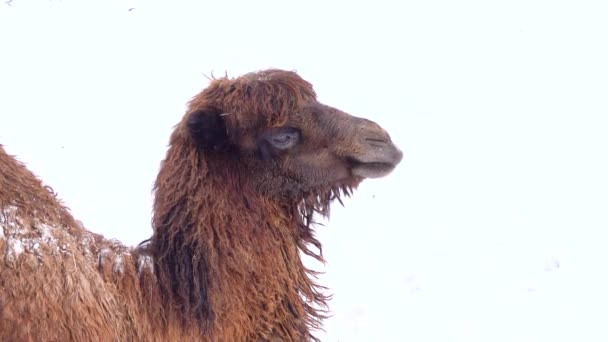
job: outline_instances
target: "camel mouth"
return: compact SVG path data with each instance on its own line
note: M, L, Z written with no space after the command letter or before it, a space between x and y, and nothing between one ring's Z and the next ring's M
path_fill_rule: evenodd
M372 162L366 163L355 161L352 166L351 171L353 175L365 178L380 178L386 176L392 172L395 168L397 164L396 163L380 162Z
M354 158L348 158L351 168L351 173L355 176L366 178L379 178L384 177L391 173L401 161L403 156L402 152L398 148L391 152L393 153L383 155L382 158L372 158L363 160Z
M367 139L369 141L373 141L368 146L373 147L364 150L364 152L354 156L349 156L347 160L351 168L351 173L355 176L366 178L380 178L386 176L392 172L401 161L403 157L403 154L401 150L389 140Z

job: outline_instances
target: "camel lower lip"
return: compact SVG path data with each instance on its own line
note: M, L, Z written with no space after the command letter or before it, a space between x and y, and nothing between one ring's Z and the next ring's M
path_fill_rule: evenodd
M352 168L352 174L358 176L368 178L378 178L383 177L389 174L396 166L391 164L387 163L372 162L374 163L360 163L356 165Z

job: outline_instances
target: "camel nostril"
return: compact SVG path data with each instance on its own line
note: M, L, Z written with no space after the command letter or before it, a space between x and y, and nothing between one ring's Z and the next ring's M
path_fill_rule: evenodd
M365 144L369 145L369 146L377 148L382 148L392 144L391 143L390 139L380 138L375 137L373 138L369 137L365 137L363 140Z
M389 142L385 139L371 138L366 138L363 140L371 142L383 143L385 144Z

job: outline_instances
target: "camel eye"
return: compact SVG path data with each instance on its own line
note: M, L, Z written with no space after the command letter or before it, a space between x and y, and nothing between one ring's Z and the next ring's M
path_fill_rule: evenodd
M293 128L282 128L268 135L266 139L272 146L278 149L287 149L291 148L297 144L300 139L300 135L299 131Z

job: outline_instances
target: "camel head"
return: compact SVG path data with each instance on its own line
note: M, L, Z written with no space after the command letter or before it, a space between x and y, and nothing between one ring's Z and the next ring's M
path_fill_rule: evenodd
M402 152L393 143L388 133L375 122L350 115L342 111L319 102L311 85L293 72L271 69L231 79L225 78L212 80L211 84L190 102L190 108L182 123L201 152L208 155L223 155L246 170L260 192L299 200L311 195L315 197L327 195L333 197L343 191L348 192L363 179L383 177L391 172L402 159Z
M198 319L202 325L237 326L259 319L265 324L272 320L295 335L288 339L302 340L298 336L312 336L308 330L319 326L325 312L316 308L326 307L327 298L314 280L314 272L305 268L300 257L300 251L322 262L321 244L315 237L314 213L328 216L331 202L347 195L364 179L381 177L390 173L402 159L402 153L392 142L387 132L374 122L353 116L319 102L311 85L293 72L271 69L238 77L212 79L209 85L189 102L187 112L172 133L166 158L161 164L155 187L152 246L162 297L170 300L170 307L179 308L177 316ZM270 309L258 314L251 313L252 308L261 308L261 302Z

